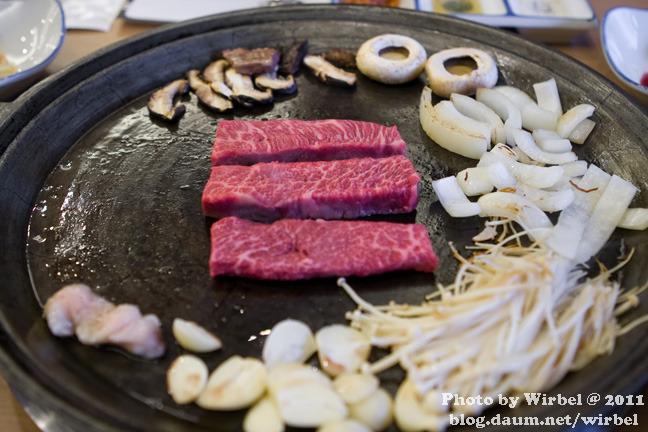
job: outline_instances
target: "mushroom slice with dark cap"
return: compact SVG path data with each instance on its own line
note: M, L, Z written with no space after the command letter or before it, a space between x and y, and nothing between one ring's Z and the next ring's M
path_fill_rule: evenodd
M186 94L189 89L189 82L185 79L178 79L168 84L162 88L154 92L149 99L148 104L148 108L151 114L159 118L169 121L176 121L185 113L186 107L181 104L174 106L176 96Z
M230 67L229 63L222 58L211 63L204 69L202 74L204 79L210 83L213 91L231 100L233 96L232 90L227 86L225 78L225 70Z
M226 83L232 89L234 99L240 104L249 108L256 104L268 104L274 101L273 94L271 90L260 91L255 88L251 77L247 75L243 75L236 72L233 68L230 68L225 71Z
M281 58L279 66L279 72L284 75L294 75L299 69L304 57L308 51L308 40L303 40L305 41L297 42L289 47L282 48L281 53Z
M354 87L357 78L355 74L347 72L344 70L336 67L321 56L309 55L304 57L304 63L318 79L327 84L344 87Z
M213 92L211 86L199 76L200 72L194 69L188 71L187 74L190 86L201 102L210 108L216 111L221 112L227 111L233 108L233 105L231 101Z
M293 94L297 89L297 84L292 75L284 76L277 76L275 72L272 74L265 74L256 76L254 81L257 87L262 90L270 90L276 94Z

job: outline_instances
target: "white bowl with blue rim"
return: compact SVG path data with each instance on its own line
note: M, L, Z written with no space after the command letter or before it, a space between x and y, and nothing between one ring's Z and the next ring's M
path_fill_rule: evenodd
M65 22L62 8L58 0L0 0L0 54L3 54L10 65L14 66L13 73L0 78L0 101L11 99L37 80L59 52L65 36Z
M602 48L607 61L616 76L633 89L648 95L648 86L641 85L642 77L648 80L648 9L644 9L628 7L615 7L607 12L602 23L601 30Z

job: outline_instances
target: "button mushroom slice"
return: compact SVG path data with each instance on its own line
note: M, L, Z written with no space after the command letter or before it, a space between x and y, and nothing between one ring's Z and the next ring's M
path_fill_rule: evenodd
M232 68L230 68L225 71L226 84L232 89L234 100L244 106L249 108L256 104L268 104L273 102L274 98L271 90L260 91L255 88L250 76L246 75L241 75Z
M204 70L202 74L204 79L209 82L214 92L231 100L233 97L233 91L227 86L225 78L225 70L230 67L229 63L223 59L219 59L208 65Z
M321 56L309 55L304 57L303 62L315 76L323 82L330 85L345 87L351 87L355 86L357 78L355 74L347 72L342 69L336 67Z
M231 101L212 91L212 87L198 75L201 73L196 69L187 71L187 75L190 86L200 101L208 107L219 112L224 112L233 108L233 105Z
M173 106L177 96L186 94L189 89L189 82L185 79L178 79L168 84L162 88L154 92L149 99L148 104L148 108L151 114L159 118L169 121L177 121L186 111L186 107L181 104Z

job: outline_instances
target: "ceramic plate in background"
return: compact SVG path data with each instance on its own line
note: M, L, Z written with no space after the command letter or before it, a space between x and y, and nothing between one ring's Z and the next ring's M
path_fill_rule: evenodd
M55 0L0 0L0 49L10 63L19 69L16 73L0 78L0 100L7 100L12 98L35 81L39 75L54 58L60 49L64 39L65 33L64 16L59 2Z
M604 17L601 30L602 46L605 57L614 73L625 83L634 89L644 94L648 94L648 87L640 84L642 76L648 72L648 26L648 9L643 9L627 7L618 7L610 10Z

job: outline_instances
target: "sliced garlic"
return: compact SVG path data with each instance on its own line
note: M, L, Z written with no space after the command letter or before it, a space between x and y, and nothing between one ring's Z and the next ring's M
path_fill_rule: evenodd
M185 404L190 403L197 399L205 387L208 375L208 369L204 361L195 356L187 354L177 357L172 363L167 372L167 384L168 392L171 396L176 404Z
M381 431L387 429L393 420L392 399L388 392L382 388L378 388L372 395L358 402L349 405L349 417L357 420L371 429L375 431Z
M371 429L359 422L355 420L349 419L334 421L328 422L323 425L316 430L316 432L371 432Z
M368 359L371 349L371 341L366 335L348 326L339 324L334 324L322 328L316 333L315 337L318 348L318 355L322 369L331 375L336 376L344 372L350 372L357 371L363 363Z
M312 331L307 325L300 321L290 319L286 319L276 324L272 329L270 334L267 338L263 347L262 356L263 361L270 367L282 363L305 362L317 349Z
M179 318L175 318L172 325L172 332L177 342L183 348L195 352L203 353L217 350L222 347L222 341L217 337L195 322L184 320Z
M345 373L336 377L333 381L333 387L335 390L347 404L357 403L375 393L379 387L379 380L375 375L362 373Z
M320 370L313 366L297 363L285 363L270 368L268 375L268 388L271 393L276 393L287 387L298 385L305 382L317 382L325 386L330 386L331 382L330 378Z
M249 409L244 418L243 423L243 430L246 432L282 432L286 429L275 401L272 397L265 396Z
M269 389L277 404L278 409L284 422L289 426L300 427L318 427L327 422L345 419L348 413L347 406L339 395L334 390L330 379L316 369L307 365L294 363L292 364L281 364L271 369L268 377Z
M413 381L406 379L399 387L395 396L393 408L395 421L400 430L404 432L413 432L445 430L449 422L449 418L448 414L442 415L437 412L427 409Z
M244 358L235 354L217 367L210 375L205 388L196 401L198 405L205 409L222 410L235 410L247 408L263 395L266 390L267 374L264 364L260 360L253 358Z

